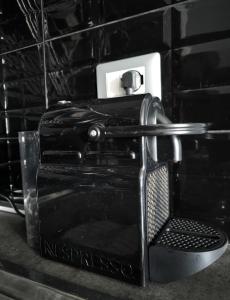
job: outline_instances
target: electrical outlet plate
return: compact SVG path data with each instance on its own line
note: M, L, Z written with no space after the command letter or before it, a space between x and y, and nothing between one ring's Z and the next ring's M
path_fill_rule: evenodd
M143 77L143 84L140 89L134 92L134 94L152 93L150 94L161 99L161 58L159 52L149 54L105 63L97 65L97 88L98 98L111 98L116 97L125 96L125 91L121 85L121 78L124 73L131 70L135 70L139 72Z

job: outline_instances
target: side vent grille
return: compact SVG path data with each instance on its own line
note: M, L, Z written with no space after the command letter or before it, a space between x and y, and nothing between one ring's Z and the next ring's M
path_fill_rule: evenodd
M168 169L167 165L161 165L154 170L149 172L147 175L146 186L147 215L147 228L148 242L152 241L164 225L168 219L169 215L169 178Z

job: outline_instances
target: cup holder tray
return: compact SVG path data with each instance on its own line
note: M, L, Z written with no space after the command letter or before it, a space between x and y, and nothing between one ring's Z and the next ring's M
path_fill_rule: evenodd
M162 282L167 282L179 279L196 273L207 267L219 258L225 251L227 247L227 238L225 234L218 230L208 225L193 220L178 218L174 218L169 220L155 240L150 243L149 250L150 279L153 281Z

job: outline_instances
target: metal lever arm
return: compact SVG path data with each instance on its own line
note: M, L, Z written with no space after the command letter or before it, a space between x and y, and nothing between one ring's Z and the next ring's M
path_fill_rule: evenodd
M209 130L209 124L201 123L165 123L170 121L163 114L158 114L159 121L165 124L144 125L132 126L112 126L106 127L101 124L96 124L90 127L88 133L91 140L96 141L102 141L107 138L135 138L144 136L148 137L161 136L172 136L174 149L174 162L182 161L182 153L181 144L179 136L188 135L204 135L208 138L213 135L230 134L230 130Z
M90 127L88 133L91 140L97 141L101 141L107 138L124 138L133 137L133 138L145 136L171 136L192 135L196 135L205 134L207 131L207 125L203 123L187 123L181 124L183 123L177 124L168 123L166 124L144 125L132 126L112 126L106 127L101 124L96 124Z
M176 135L172 135L171 138L173 146L174 151L173 160L175 163L178 162L182 161L182 146L180 138ZM172 124L172 123L166 116L166 115L161 113L161 111L157 110L156 112L157 120L159 123L164 124ZM157 157L157 149L156 151L156 159ZM154 138L157 139L157 137ZM163 112L163 107L162 110Z

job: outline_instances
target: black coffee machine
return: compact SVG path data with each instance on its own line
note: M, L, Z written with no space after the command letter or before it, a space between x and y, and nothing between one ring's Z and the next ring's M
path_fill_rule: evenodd
M209 129L206 124L172 124L165 115L160 101L148 94L109 99L99 99L83 105L73 105L67 102L60 103L45 113L41 120L39 129L40 151L40 160L37 177L37 218L39 249L43 256L128 282L144 286L148 281L167 282L191 275L207 267L219 258L227 248L227 239L224 233L206 224L191 220L173 217L170 206L170 180L171 174L168 161L159 161L158 152L157 137L170 136L173 149L172 157L175 164L182 159L181 143L179 136L207 134Z

